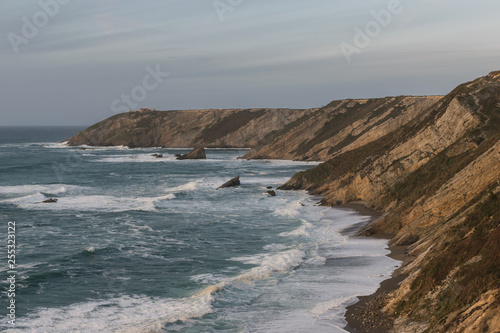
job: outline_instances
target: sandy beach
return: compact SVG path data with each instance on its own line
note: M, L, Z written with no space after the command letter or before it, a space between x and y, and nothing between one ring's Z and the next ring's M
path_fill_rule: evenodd
M348 324L344 329L350 332L362 332L379 333L388 332L392 325L392 320L381 311L384 305L383 301L386 295L396 289L401 281L407 277L401 273L401 268L407 263L410 258L406 253L408 246L389 246L388 248L391 252L388 256L393 259L404 262L394 272L390 278L383 281L375 293L365 296L358 296L359 302L347 307L347 311L345 316ZM353 202L337 207L356 210L360 214L366 215L371 217L370 224L381 218L382 214L368 207L367 202ZM362 226L354 226L351 228L344 230L344 233L355 237L356 232L358 232ZM375 234L369 237L391 240L394 235L387 234Z

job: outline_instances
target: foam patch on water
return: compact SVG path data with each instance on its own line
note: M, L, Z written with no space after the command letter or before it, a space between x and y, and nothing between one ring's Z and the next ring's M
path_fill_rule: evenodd
M196 190L198 186L200 183L200 181L193 181L185 184L170 188L165 191L170 192L187 192Z
M113 163L141 163L148 162L146 163L159 162L163 162L175 160L175 158L173 155L169 155L164 153L162 158L158 158L154 156L150 153L146 153L144 154L134 154L114 155L97 159L92 160L92 162Z
M47 185L28 185L6 186L0 186L0 195L11 195L34 194L40 192L53 194L55 195L69 192L70 191L84 190L88 188L74 185L58 184L51 184Z
M303 208L301 201L292 201L294 202L287 203L284 207L280 206L280 207L275 209L274 214L279 216L292 217L296 217L300 215L300 210L302 206Z
M18 329L26 329L32 332L87 332L91 333L100 332L122 332L126 333L155 332L164 332L164 326L169 323L173 323L180 320L184 321L193 318L199 317L212 312L213 297L208 295L179 299L170 299L154 298L143 296L124 296L107 300L101 300L75 304L62 308L48 308L42 309L18 322L17 330L7 330L7 332L18 332Z
M135 210L144 211L156 211L156 204L162 201L176 199L173 193L157 197L118 197L106 195L80 195L64 197L58 197L57 202L49 203L42 202L49 198L40 192L36 194L10 199L0 201L1 202L13 204L21 208L29 210L59 210L82 211L95 211L116 212L131 211Z

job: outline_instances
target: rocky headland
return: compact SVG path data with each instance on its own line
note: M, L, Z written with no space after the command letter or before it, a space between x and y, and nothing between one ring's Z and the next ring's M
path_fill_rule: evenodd
M389 235L392 248L404 249L404 262L393 285L365 304L365 310L357 312L357 331L373 332L374 319L379 318L380 331L407 332L500 332L500 74L500 70L461 85L445 96L407 96L335 101L322 108L301 110L275 109L130 112L116 115L92 126L69 139L69 145L127 145L137 147L238 147L253 148L242 158L265 159L319 160L325 162L313 168L297 174L279 188L283 190L302 189L323 197L322 205L336 206L352 202L362 202L382 214L379 219L362 229L361 235Z

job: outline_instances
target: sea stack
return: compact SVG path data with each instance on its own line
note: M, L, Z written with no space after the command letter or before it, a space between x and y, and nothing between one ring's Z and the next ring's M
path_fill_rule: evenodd
M176 158L177 160L194 159L206 159L206 156L204 147L197 147L193 149L193 150L186 154L182 155L178 154Z
M233 178L230 180L226 182L222 185L218 187L218 189L223 188L233 187L236 186L240 185L239 175L238 177Z

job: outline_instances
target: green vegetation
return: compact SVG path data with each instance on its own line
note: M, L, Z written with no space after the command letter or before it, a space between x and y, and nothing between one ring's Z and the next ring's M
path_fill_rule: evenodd
M398 311L411 312L412 306L421 303L426 295L440 285L444 287L439 294L437 303L431 311L426 311L431 318L422 318L434 325L441 321L445 316L456 310L469 306L478 300L479 296L489 290L500 288L500 266L498 260L500 248L500 195L490 192L480 195L481 200L463 222L448 231L445 237L447 241L440 245L433 253L439 253L424 265L420 273L414 281L411 287L412 291L409 300L398 303ZM443 283L456 267L460 267L453 277L447 283ZM472 261L473 257L478 259Z

